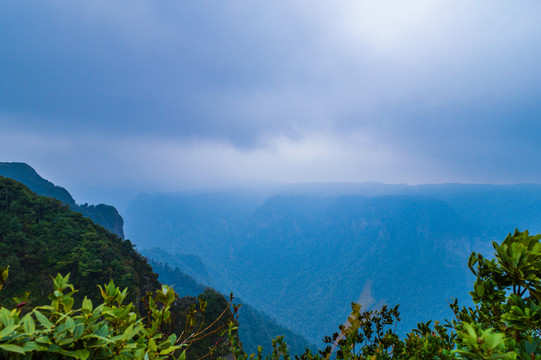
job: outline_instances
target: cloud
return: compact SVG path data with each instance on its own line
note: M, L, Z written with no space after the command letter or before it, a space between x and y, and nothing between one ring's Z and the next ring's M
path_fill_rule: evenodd
M113 171L118 182L137 177L137 184L172 187L176 184L201 184L206 179L234 182L244 178L263 178L275 181L350 181L381 180L391 182L467 181L536 181L541 163L537 160L541 88L541 51L537 45L541 42L541 5L531 0L517 5L502 1L469 2L397 1L289 1L165 2L120 1L95 1L2 3L0 9L1 50L0 119L3 139L11 146L5 157L26 158L86 182L109 182L101 174ZM79 178L70 168L81 158L86 167ZM166 184L160 182L171 168L175 170Z

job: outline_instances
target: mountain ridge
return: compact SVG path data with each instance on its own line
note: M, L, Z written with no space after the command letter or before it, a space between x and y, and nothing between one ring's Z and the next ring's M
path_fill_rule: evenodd
M51 182L43 178L28 164L19 162L0 162L0 176L11 178L24 184L37 194L57 199L68 205L71 209L78 212L91 219L95 222L124 239L124 220L115 207L104 204L92 205L86 204L77 204L72 196L66 189Z

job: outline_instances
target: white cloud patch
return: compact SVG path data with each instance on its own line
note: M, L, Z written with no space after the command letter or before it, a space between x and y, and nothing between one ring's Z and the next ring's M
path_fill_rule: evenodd
M434 166L430 159L414 159L396 149L376 141L369 136L357 133L346 137L337 137L328 133L311 133L302 135L300 139L293 140L284 136L268 138L265 147L248 150L242 150L226 143L203 140L193 140L186 143L173 142L161 140L125 139L113 145L120 157L131 161L126 166L134 168L139 167L146 169L139 177L139 181L159 184L159 188L171 191L183 188L211 187L253 183L288 183L317 181L336 182L371 181L376 178L392 183L399 183L403 182L416 183L422 180L429 166Z

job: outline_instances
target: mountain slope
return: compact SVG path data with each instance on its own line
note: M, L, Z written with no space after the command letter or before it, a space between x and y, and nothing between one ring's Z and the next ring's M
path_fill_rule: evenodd
M364 307L401 303L402 331L408 331L418 320L441 319L451 315L448 304L452 297L469 299L468 292L472 277L465 265L471 250L489 254L491 241L500 240L516 228L539 232L541 228L541 185L517 185L509 186L452 184L409 186L388 186L377 184L357 187L364 192L344 195L339 188L326 190L324 185L317 186L318 191L332 196L304 192L302 188L268 197L265 201L248 203L245 194L235 196L235 192L190 194L159 194L140 196L131 203L126 214L127 231L135 242L143 248L151 243L173 253L198 255L209 274L208 284L222 291L233 291L236 295L275 318L281 323L317 343L324 336L334 332L338 324L345 322L352 301L361 301Z
M78 205L70 194L65 188L58 186L43 178L31 167L27 164L23 163L9 162L0 162L0 176L2 176L14 179L26 185L33 191L40 195L57 199L68 205L73 210L81 213L95 222L101 225L108 230L116 234L124 239L123 223L123 219L115 208L109 205L101 204L95 206L86 204Z
M12 296L19 296L25 289L34 289L30 296L30 300L37 303L42 303L46 300L45 296L49 293L50 277L60 273L64 274L71 273L71 279L82 294L88 294L98 300L96 285L107 283L112 276L120 287L128 287L134 301L137 293L158 289L157 276L141 255L134 250L131 242L120 238L76 212L71 211L68 206L58 200L37 195L22 184L12 179L0 177L0 191L2 195L0 201L0 266L10 266L10 277L2 295L2 304L7 306Z
M281 325L268 315L243 302L242 300L236 298L235 303L241 305L239 312L239 336L242 342L244 350L248 353L257 353L257 349L259 345L263 346L263 353L268 355L270 348L271 340L278 336L283 336L292 355L298 355L303 354L306 348L315 349L314 345L309 343L305 338L295 333ZM159 274L159 280L164 283L174 285L176 291L183 296L195 296L206 291L207 287L199 283L192 278L181 271L177 265L184 266L186 265L185 257L177 257L155 248L148 252L143 253L150 258L149 262L155 272ZM165 264L153 260L158 258L162 261L167 259L169 262Z
M174 285L181 298L173 306L175 322L173 328L180 333L185 330L185 319L191 305L198 305L200 296L209 303L206 314L207 325L219 316L227 305L225 297L214 290L200 284L179 270L157 263L148 264L144 257L137 252L129 240L123 240L80 214L69 209L67 205L55 199L37 195L22 184L12 179L0 177L0 263L0 268L10 267L10 275L0 295L0 305L12 308L14 297L19 297L26 291L31 291L27 305L41 305L48 302L47 297L52 288L50 279L58 273L65 274L70 273L70 280L78 291L74 296L78 302L86 295L96 303L102 301L96 285L102 285L112 279L121 288L127 287L129 292L128 300L141 306L141 299L147 292L159 289L158 275L162 283ZM267 350L273 337L286 334L292 353L300 354L310 345L307 341L278 325L270 318L248 306L243 306L240 313L241 321L247 320L241 327L241 341L245 339L245 349L255 353L259 344L266 346ZM217 333L191 346L190 351L195 358L205 355L209 348L221 336ZM203 265L197 257L185 256L185 262L198 272Z
M0 176L0 268L9 267L9 276L0 293L0 305L9 308L13 307L13 298L22 296L27 291L31 292L25 306L43 305L50 302L47 297L52 290L51 277L55 277L57 273L70 274L70 281L78 291L74 295L75 301L79 303L85 296L91 299L95 305L103 301L96 285L107 284L112 278L117 286L128 289L127 302L133 302L139 312L146 314L145 300L146 294L161 289L158 276L147 262L134 248L133 244L128 240L123 240L80 214L69 209L67 205L55 199L38 195L31 191L24 185L12 179ZM205 319L208 325L218 318L223 311L225 315L209 330L210 335L192 345L187 353L189 357L198 358L208 353L209 346L225 338L220 332L214 331L218 325L226 325L232 316L227 300L220 294L207 288L200 296L208 303ZM200 301L193 296L185 296L173 302L171 330L179 334L186 330L186 318L192 306L197 307ZM225 346L217 350L217 355L225 355L229 350ZM200 317L196 319L196 330L202 321Z

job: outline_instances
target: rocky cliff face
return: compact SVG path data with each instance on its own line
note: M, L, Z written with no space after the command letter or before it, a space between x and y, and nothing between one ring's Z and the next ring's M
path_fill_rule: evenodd
M124 239L124 233L123 229L124 221L116 209L112 206L103 204L95 205L91 205L85 204L81 205L77 204L71 195L65 188L55 185L51 182L41 177L32 167L25 163L15 162L0 162L0 176L2 176L13 179L22 183L39 195L51 197L61 201L69 206L73 210L81 213L106 229Z

